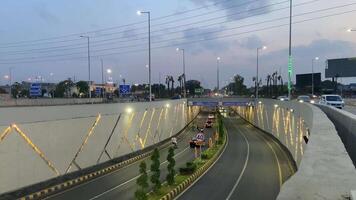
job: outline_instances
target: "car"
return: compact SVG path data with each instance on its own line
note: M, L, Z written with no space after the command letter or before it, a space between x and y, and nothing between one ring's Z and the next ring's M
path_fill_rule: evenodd
M301 103L305 102L310 103L311 102L311 98L309 96L305 95L302 95L297 97L297 101Z
M213 126L213 121L210 119L208 119L205 125L206 128L212 128Z
M335 107L341 109L343 108L345 104L341 96L332 94L333 95L322 95L320 99L319 103L323 105L327 105Z
M214 114L209 114L208 117L208 119L214 119L215 118Z
M286 96L280 96L276 98L278 99L276 100L285 101L289 101L289 98Z

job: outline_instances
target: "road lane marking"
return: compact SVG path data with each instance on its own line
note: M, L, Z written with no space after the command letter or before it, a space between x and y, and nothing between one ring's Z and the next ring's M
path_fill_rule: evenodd
M262 139L269 147L272 151L272 153L273 153L277 163L278 169L279 179L279 183L280 189L283 183L283 177L281 168L279 160L277 155L275 151L269 141L267 141L262 135L261 137L258 133L256 134L259 138L263 138Z
M197 183L200 179L204 177L205 174L209 172L212 167L216 164L224 153L227 148L229 141L228 131L225 128L226 132L226 143L224 148L220 155L218 157L206 171L199 177L189 186L184 190L177 196L173 199L175 200L179 199L182 195Z
M98 195L94 196L94 197L89 199L89 200L93 200L98 198L117 189L137 179L142 175L140 174L136 176L116 186L110 189L105 191L106 192L101 193ZM189 147L186 148L178 153L174 156L176 158L177 157L189 149L191 148ZM167 160L161 163L159 164L162 165L168 162ZM149 170L146 172L148 173L151 171Z
M249 143L244 133L240 130L241 131L241 135L242 135L247 145L247 152L245 161L244 166L237 180L229 194L227 198L225 199L228 200L229 200L236 189L238 185L241 180L244 173L247 167L248 161L249 161L250 147ZM232 127L236 127L236 125L232 123L230 123L234 126ZM232 121L231 119L230 121ZM238 129L237 127L236 129Z

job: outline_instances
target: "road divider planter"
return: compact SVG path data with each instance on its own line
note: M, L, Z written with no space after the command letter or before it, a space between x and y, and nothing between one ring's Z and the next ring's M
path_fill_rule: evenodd
M227 134L218 134L223 136L220 141L222 142L216 142L216 143L213 147L209 148L202 153L202 155L191 162L188 162L186 167L180 168L180 174L175 177L175 185L170 186L166 183L164 184L158 193L151 192L147 195L149 200L169 200L173 199L182 193L191 186L211 168L215 163L223 152L226 146L227 142ZM218 128L217 130L221 130L226 133L226 128L221 128L223 129ZM193 174L188 172L195 168Z

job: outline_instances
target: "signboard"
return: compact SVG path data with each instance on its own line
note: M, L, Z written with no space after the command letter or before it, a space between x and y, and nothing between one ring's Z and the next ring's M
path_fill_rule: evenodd
M202 88L196 88L195 90L195 94L199 94L198 93L202 94L204 91L204 89Z
M196 139L199 141L205 141L205 137L203 133L199 133L196 135Z
M102 88L98 87L95 89L95 94L97 95L101 95L102 93Z
M30 96L33 97L37 97L42 96L41 84L39 83L32 83L30 87Z
M129 94L130 92L130 85L120 85L119 88L120 94Z
M214 107L218 106L218 102L190 102L192 103L188 103L188 105L197 106L213 107Z
M248 103L249 102L222 102L222 106L246 106Z
M342 77L356 77L356 58L345 58L341 59L331 59L327 60L325 72L325 78Z
M296 77L296 87L299 89L303 89L307 87L312 87L312 79L314 79L314 87L317 88L321 86L321 73L314 73L314 75L311 74L313 73L308 73L310 74L297 74ZM314 76L313 78L311 77Z

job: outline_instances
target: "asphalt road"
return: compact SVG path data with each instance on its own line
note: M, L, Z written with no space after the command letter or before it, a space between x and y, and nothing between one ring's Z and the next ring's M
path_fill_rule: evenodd
M347 105L343 108L344 110L356 115L356 106L349 106Z
M62 192L46 198L50 200L62 200L64 199L69 200L73 199L78 200L95 200L93 199L102 200L111 200L118 199L123 200L130 199L134 199L134 193L137 187L136 181L139 176L139 165L142 160L141 160L109 174L102 176ZM185 163L194 159L194 150L189 148L189 140L196 134L197 130L189 127L178 137L178 147L175 151L176 169L185 165ZM168 154L168 148L160 149L161 171L161 180L164 181L167 173L167 165L166 158ZM201 113L193 123L194 124L203 127L209 113ZM206 137L210 137L213 133L213 129L206 129L205 131ZM151 164L150 158L145 159L147 166L148 171Z
M282 184L285 181L295 172L291 161L285 152L281 148L277 142L268 135L257 129L241 119L237 118L226 118L224 122L228 133L228 143L226 148L219 160L206 174L182 195L177 199L182 200L200 199L203 200L207 199L212 200L232 199L251 200L269 200L276 199Z

